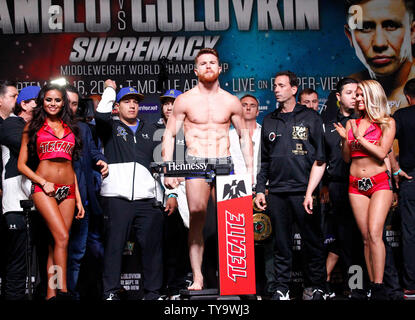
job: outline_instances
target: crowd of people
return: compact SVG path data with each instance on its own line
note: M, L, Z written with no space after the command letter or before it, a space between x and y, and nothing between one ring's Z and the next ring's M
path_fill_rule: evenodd
M4 81L0 87L0 143L2 147L2 227L4 267L2 275L2 296L7 300L27 299L27 249L35 248L38 279L34 285L37 297L48 300L65 300L80 299L80 271L87 251L98 260L96 288L101 299L118 301L124 297L121 282L123 249L132 236L139 249L144 300L177 299L181 289L199 291L208 288L202 265L206 262L204 230L210 201L215 202L215 182L195 177L157 178L151 174L151 163L163 161L179 161L233 164L235 174L249 173L254 187L254 205L269 216L272 226L269 261L266 265L266 296L273 300L289 300L296 297L291 293L293 264L293 225L298 227L302 240L304 290L303 299L322 300L333 298L336 294L331 286L331 277L338 260L343 274L344 288L350 299L390 300L415 297L414 225L415 193L412 180L415 168L415 154L411 138L415 106L404 108L391 115L385 91L379 81L342 78L336 87L337 112L324 116L318 112L318 93L308 88L298 94L299 80L292 71L279 71L275 77L273 90L277 108L265 116L261 124L257 122L259 102L255 96L248 94L239 99L221 88L219 82L221 66L216 49L200 49L195 60L196 87L184 92L169 88L160 98L161 120L154 124L139 116L139 104L145 97L133 87L117 88L117 83L111 79L105 80L105 89L96 106L93 121L80 117L79 108L82 98L73 85L49 83L43 87L25 87L18 92L15 83ZM390 258L383 239L386 219L396 198L398 194L402 228L403 278L401 283L398 273L391 272ZM323 203L329 207L335 241L325 245L325 231L322 225ZM362 287L349 287L350 267L359 265L366 271ZM409 105L415 103L415 80L409 80L403 88ZM19 200L33 200L30 224ZM399 145L399 155L392 149L395 138ZM193 276L189 284L186 280L188 272Z

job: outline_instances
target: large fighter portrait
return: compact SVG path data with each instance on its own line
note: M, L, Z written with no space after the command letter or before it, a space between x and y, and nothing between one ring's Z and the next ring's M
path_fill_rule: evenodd
M403 88L406 82L415 77L415 71L413 63L413 52L412 47L415 42L414 0L344 0L344 7L345 13L344 28L345 38L354 51L355 56L350 57L350 72L341 75L353 78L359 81L373 79L380 82L388 98L388 104L392 115L397 109L407 107L408 103L403 92ZM329 95L325 107L322 112L323 118L327 121L336 116L338 109L337 101L334 90ZM361 66L356 68L353 60L358 60Z
M361 19L355 23L345 23L345 33L358 58L366 69L362 71L351 74L350 77L360 80L375 79L381 83L387 95L392 112L398 108L407 106L408 104L403 93L403 88L406 82L415 76L413 61L412 46L415 40L414 4L412 0L346 0L346 8L348 15L348 21L352 22L353 18L351 14L356 16L356 20Z

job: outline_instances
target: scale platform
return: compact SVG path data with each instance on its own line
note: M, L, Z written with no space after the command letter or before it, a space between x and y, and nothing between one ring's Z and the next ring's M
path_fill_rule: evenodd
M220 295L218 289L212 288L213 289L191 290L184 289L180 290L180 299L183 300L241 300L240 296L234 295Z

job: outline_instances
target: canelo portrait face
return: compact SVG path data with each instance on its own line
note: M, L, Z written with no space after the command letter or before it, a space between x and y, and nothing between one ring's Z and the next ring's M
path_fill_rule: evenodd
M199 56L196 63L196 67L195 72L200 82L205 82L210 83L215 82L218 78L221 71L221 67L220 67L218 59L214 54L207 53Z
M388 76L396 72L405 61L412 61L412 53L411 46L413 42L414 32L414 24L412 21L412 15L407 11L404 0L368 0L358 4L362 11L363 15L362 28L352 30L346 24L345 32L351 44L355 48L356 55L369 71L372 74L376 77Z

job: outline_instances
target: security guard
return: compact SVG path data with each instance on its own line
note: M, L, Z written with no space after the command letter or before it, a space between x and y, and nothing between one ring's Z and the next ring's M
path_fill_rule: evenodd
M337 114L334 118L324 123L325 129L324 133L326 150L327 164L327 169L326 174L323 180L323 184L328 186L329 198L330 200L334 235L335 239L333 244L329 249L329 259L335 255L340 258L344 266L343 273L345 277L344 279L348 279L348 270L350 266L354 264L353 251L361 242L361 238L350 205L348 194L348 185L349 165L345 163L342 157L341 146L341 139L334 127L333 123L340 123L344 126L349 119L354 118L354 108L357 84L358 82L351 78L344 78L337 83L336 95L339 107ZM327 280L329 281L332 270L336 264L329 264L333 267L328 272L329 276ZM328 294L332 293L328 284ZM364 251L358 249L359 253Z
M407 300L415 298L415 258L414 254L415 250L415 178L415 144L413 138L415 127L414 116L415 118L415 79L411 79L406 84L404 88L404 93L410 106L406 108L400 109L393 114L396 124L396 137L399 147L399 162L397 162L394 156L390 158L392 166L395 182L399 184L399 206L401 217L402 247L403 259L403 274L404 296Z
M257 190L256 203L257 207L263 210L267 205L265 198L265 186L267 182L269 191L268 200L274 234L274 254L275 278L273 286L274 290L272 300L290 300L289 287L292 265L292 230L294 218L299 226L304 245L303 250L305 257L305 271L313 289L313 300L322 300L326 276L325 257L322 231L318 214L308 214L302 205L311 169L314 162L324 163L324 142L322 120L317 112L302 105L296 104L296 96L298 89L298 79L295 74L289 71L284 71L277 74L274 81L274 92L279 105L277 110L266 116L263 121L261 136L261 169L257 176Z
M362 264L365 260L354 261L357 252L363 252L363 248L356 250L356 246L361 247L361 239L360 234L357 228L349 200L348 191L348 178L350 165L345 162L342 157L341 144L341 139L334 126L334 123L341 123L344 127L348 120L354 118L354 109L356 97L357 81L351 78L343 78L338 83L336 89L336 94L338 109L337 113L328 119L324 120L325 155L327 162L326 169L312 171L310 177L310 181L318 181L323 180L323 188L325 196L322 196L323 199L330 199L330 211L326 213L324 221L330 224L330 234L325 235L331 240L328 244L327 269L327 278L325 298L333 298L335 294L330 287L331 274L339 258L343 264L343 275L347 285L349 267L354 264ZM358 291L354 292L355 299L359 293L365 298L366 293ZM306 195L311 193L315 190L309 185L308 191Z

